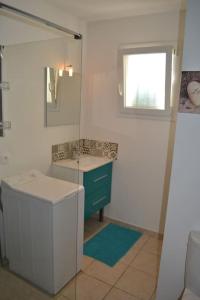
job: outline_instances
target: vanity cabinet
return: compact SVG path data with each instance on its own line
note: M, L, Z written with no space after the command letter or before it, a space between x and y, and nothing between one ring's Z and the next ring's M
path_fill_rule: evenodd
M98 211L100 211L100 218L102 218L102 213L103 213L102 209L110 202L111 198L111 194L112 172L112 162L97 168L93 170L86 172L84 172L83 177L83 183L85 190L85 219L89 218L90 216Z
M111 195L112 173L113 161L111 160L108 162L103 161L103 163L99 163L98 167L93 167L91 164L91 168L87 168L87 170L83 168L78 170L77 165L73 160L74 168L71 160L62 160L52 164L52 168L51 175L54 177L73 182L78 183L83 185L85 190L85 203L84 216L86 220L95 213L99 212L100 220L101 222L103 219L103 210L106 205L111 202Z

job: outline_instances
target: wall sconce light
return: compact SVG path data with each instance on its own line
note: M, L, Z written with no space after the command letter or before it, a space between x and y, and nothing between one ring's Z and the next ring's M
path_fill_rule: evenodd
M4 46L0 46L0 58L3 59L3 56Z
M63 75L63 69L59 69L58 71L59 77L62 77Z
M66 66L62 69L59 69L58 73L60 78L61 76L62 78L64 71L66 75L66 71L67 72L69 77L72 77L73 75L73 68L71 64Z
M68 71L69 75L69 77L72 77L73 75L73 68L71 64L67 66Z

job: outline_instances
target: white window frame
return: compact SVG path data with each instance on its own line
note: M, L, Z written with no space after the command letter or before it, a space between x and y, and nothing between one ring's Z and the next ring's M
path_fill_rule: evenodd
M164 118L165 117L169 118L171 114L172 106L171 102L172 86L173 59L173 55L174 47L172 46L167 46L164 45L160 46L145 46L139 47L123 48L119 50L118 55L119 79L118 92L120 100L120 110L121 114L125 114L131 116L151 116ZM133 54L144 54L147 53L166 53L166 63L165 86L165 110L157 109L146 108L126 107L125 104L124 93L125 87L124 85L125 79L124 75L125 69L123 57L124 55Z

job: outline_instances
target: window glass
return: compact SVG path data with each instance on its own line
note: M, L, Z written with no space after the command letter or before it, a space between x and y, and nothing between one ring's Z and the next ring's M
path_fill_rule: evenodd
M143 53L139 54L131 54L123 55L124 77L124 106L128 108L128 107L132 107L137 109L152 109L165 110L165 95L166 73L166 53Z
M175 57L175 52L173 46L158 45L152 46L152 45L141 47L133 47L125 46L119 50L118 62L119 70L119 81L118 88L120 103L121 113L129 114L130 115L163 117L170 118L172 110L172 90L173 68L173 64Z

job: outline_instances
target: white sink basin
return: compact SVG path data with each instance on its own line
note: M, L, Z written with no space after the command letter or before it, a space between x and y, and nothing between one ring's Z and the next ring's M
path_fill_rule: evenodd
M79 167L85 167L90 166L94 164L98 164L102 162L103 163L105 162L105 158L103 157L87 156L81 156L78 160Z
M78 160L74 160L70 159L62 160L54 162L53 164L58 166L67 167L72 169L76 169L82 171L82 172L86 172L96 168L104 165L108 163L114 161L111 159L103 157L99 157L88 155L82 155L84 156L80 156Z

